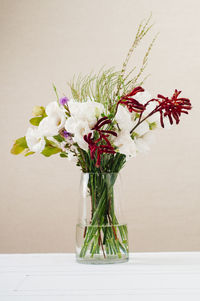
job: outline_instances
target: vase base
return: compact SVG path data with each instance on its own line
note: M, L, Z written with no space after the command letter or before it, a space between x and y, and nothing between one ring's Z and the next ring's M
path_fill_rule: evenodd
M103 264L115 264L128 262L129 258L126 253L126 255L122 255L120 258L117 256L108 256L105 258L101 256L96 255L92 257L90 256L89 256L82 258L77 256L76 259L77 262L83 264L98 264L96 265Z
M87 225L77 224L76 229L76 258L77 262L87 264L109 264L122 263L127 262L129 258L128 245L128 237L127 226L126 224L104 225Z

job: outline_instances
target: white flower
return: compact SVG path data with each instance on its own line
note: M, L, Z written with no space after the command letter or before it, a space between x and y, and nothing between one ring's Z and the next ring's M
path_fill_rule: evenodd
M60 107L56 101L52 101L54 102L51 102L47 105L45 110L47 115L50 116L55 114L60 116L63 117L64 112L63 108Z
M41 136L39 130L38 132L38 128L28 128L26 135L26 139L28 147L29 147L30 151L37 152L42 152L45 146L45 141L43 136Z
M64 110L60 108L57 102L52 102L48 104L45 111L48 116L43 119L40 123L38 127L39 132L44 136L53 136L58 134L59 130L63 128L65 124L66 119Z
M118 109L115 119L117 122L119 126L122 131L129 132L135 127L138 121L138 119L134 120L135 118L135 113L130 113L127 108L123 107L124 106L119 106ZM136 133L140 136L144 135L146 133L150 130L149 128L149 124L147 121L143 121L139 126L138 125L134 131Z
M45 117L40 123L38 127L38 129L43 136L53 136L58 134L58 127L57 125L59 121L57 122L56 118L51 116L47 116L49 117Z
M131 115L127 109L128 108L126 108L121 105L119 105L117 111L116 116L115 114L115 119L117 122L121 130L127 131L131 131L131 130L134 126L132 121L131 119Z
M86 150L88 149L88 145L86 141L85 141L83 137L88 134L91 130L87 121L83 120L76 120L76 118L72 117L71 117L66 120L65 127L67 131L74 134L73 141L78 143L78 144L82 149Z
M93 101L90 100L82 103L71 101L69 101L68 105L71 116L75 118L76 120L87 121L88 124L91 129L96 123L98 118L101 117L101 114L106 112L105 111L103 104Z
M100 118L102 113L104 113L104 106L100 103L92 101L89 101L81 103L72 101L69 101L68 105L70 111L71 117L68 118L65 123L65 128L66 130L74 135L73 140L73 141L78 143L78 144L82 149L87 150L88 146L87 141L86 143L83 136L89 133L96 123L98 118Z
M126 158L127 160L131 158L136 156L136 147L135 143L131 137L129 132L127 132L121 131L119 135L115 138L114 142L115 146L117 146L119 150L119 152L126 155Z

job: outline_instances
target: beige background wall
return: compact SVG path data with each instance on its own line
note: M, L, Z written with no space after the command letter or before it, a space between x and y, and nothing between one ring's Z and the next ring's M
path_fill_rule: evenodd
M129 225L130 247L131 251L200 251L200 162L199 158L200 138L199 130L200 98L199 88L200 52L200 2L196 0L148 0L81 0L0 0L0 91L1 165L0 174L1 178L0 207L0 252L67 252L74 251L75 226L78 201L79 170L66 160L56 157L48 159L42 156L24 157L10 155L9 150L14 139L24 135L32 109L35 104L45 105L55 99L51 84L55 82L60 92L67 93L67 83L75 73L87 73L93 70L97 72L102 65L120 67L123 60L136 32L136 25L152 11L155 24L154 34L159 31L160 35L151 55L148 70L152 75L145 84L154 96L158 92L170 95L174 88L183 89L183 95L191 98L194 107L190 116L182 121L181 125L170 131L157 132L157 142L149 154L132 160L123 170L124 185L126 189L124 193L125 214ZM141 53L145 53L142 46Z

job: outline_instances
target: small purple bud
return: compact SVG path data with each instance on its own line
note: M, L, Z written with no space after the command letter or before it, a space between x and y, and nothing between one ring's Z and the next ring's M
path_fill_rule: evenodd
M59 103L64 106L65 105L68 103L69 99L66 97L61 98L59 99Z
M64 131L63 129L62 134L64 137L65 138L71 137L70 133L65 130Z

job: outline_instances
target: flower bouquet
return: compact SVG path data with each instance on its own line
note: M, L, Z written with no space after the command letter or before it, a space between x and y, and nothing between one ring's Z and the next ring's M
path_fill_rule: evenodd
M135 68L127 72L127 67L130 57L151 28L150 17L146 22L140 24L134 41L120 71L116 71L112 68L106 70L102 69L99 73L76 78L69 84L72 95L70 99L66 96L59 97L54 85L57 100L49 103L46 107L40 106L33 107L33 116L29 122L34 126L28 128L25 136L16 140L11 150L12 154L23 154L27 156L39 153L47 157L58 154L63 158L67 158L74 161L82 170L82 194L80 216L77 226L77 261L82 262L122 262L128 260L128 235L126 223L121 222L116 199L116 193L118 177L120 171L128 160L135 157L139 153L148 151L155 131L161 128L168 128L174 124L179 124L181 114L187 114L191 107L190 99L179 96L181 91L175 90L172 96L168 97L158 94L154 98L142 87L145 78L141 79L147 64L149 53L155 41L155 37L146 52L142 64L137 73Z

